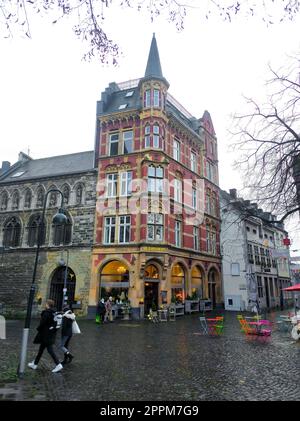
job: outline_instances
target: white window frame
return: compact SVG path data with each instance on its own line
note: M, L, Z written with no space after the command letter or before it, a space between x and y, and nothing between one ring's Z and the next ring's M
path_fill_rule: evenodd
M148 176L147 174L148 180L148 192L161 193L163 192L163 187L164 171L163 167L159 166L158 167L151 165L148 168ZM161 169L163 175L159 176L158 177L158 173ZM155 175L150 175L150 170L152 170L154 174Z
M180 142L176 139L174 139L173 142L173 158L177 161L179 162L180 160Z
M133 139L133 130L123 131L123 154L128 154L132 152L133 152L134 148ZM125 145L126 141L130 141L131 143L131 150L129 152L125 152ZM130 135L128 134L131 134L131 137L125 138Z
M147 215L147 240L153 242L162 242L164 238L164 214L151 213ZM152 231L153 229L153 236L151 237L149 236L150 230L149 231L150 226Z
M196 154L193 152L191 152L191 170L195 172L196 172Z
M195 187L193 187L192 190L192 208L196 210L197 210L197 191Z
M118 181L118 173L108 173L110 174L106 174L106 197L108 198L112 198L117 197Z
M231 263L231 276L240 276L240 265L237 261L236 263Z
M174 200L180 203L182 203L182 181L180 179L176 178L175 177L174 184Z
M104 226L104 244L114 244L116 241L116 218L115 216L111 216L109 217L105 217ZM113 238L113 242L112 239L112 232L114 233Z
M120 196L124 197L129 196L132 194L132 171L123 171L125 172L120 172Z
M118 219L119 224L118 225L119 234L118 236L120 245L121 244L125 244L130 242L131 238L131 216L129 215L120 215ZM128 233L128 238L126 238L127 236Z
M177 247L181 247L181 243L182 243L181 239L182 233L181 235L182 229L182 225L181 221L176 220L175 223L175 244Z
M194 248L195 250L199 250L199 227L195 226L193 228L193 234Z
M150 148L151 146L151 139L150 132L151 134L151 129L149 124L148 123L145 127L145 136L144 134L145 142L145 148Z
M160 126L158 124L154 124L153 127L153 148L157 148L156 149L160 147Z
M151 106L151 89L147 89L145 92L145 107L147 108Z
M159 108L160 104L160 90L158 89L153 89L153 107Z
M119 151L119 133L113 133L109 135L109 156L114 156L118 155ZM117 153L112 155L111 152L112 143L113 144L114 144L117 143ZM113 137L117 137L117 139L112 139Z

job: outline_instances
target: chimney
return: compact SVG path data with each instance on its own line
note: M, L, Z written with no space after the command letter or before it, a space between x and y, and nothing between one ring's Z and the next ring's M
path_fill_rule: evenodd
M2 161L1 173L2 174L3 174L9 170L10 168L10 162L6 161Z
M229 189L229 193L231 197L232 198L236 200L237 198L237 189Z

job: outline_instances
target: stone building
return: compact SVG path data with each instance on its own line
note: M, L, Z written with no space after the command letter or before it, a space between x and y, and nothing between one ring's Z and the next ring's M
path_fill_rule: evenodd
M51 189L58 189L64 194L63 204L68 223L64 227L52 224L52 218L61 204L61 195L54 191L48 194L45 215L41 232L41 245L36 280L37 290L34 304L36 310L42 308L46 299L50 297L54 299L59 309L62 303L63 283L67 275L67 293L69 301L77 303L78 311L85 314L87 310L90 280L91 254L93 239L97 173L94 167L94 151L78 153L35 160L20 152L18 161L12 166L7 162L3 162L0 175L0 302L5 313L25 311L32 279L37 243L38 228L41 222L44 202L47 192Z
M252 309L256 300L259 309L266 309L287 307L293 304L292 294L281 290L291 285L289 257L289 244L288 233L285 229L283 223L277 222L275 216L258 208L256 203L237 197L237 190L232 188L229 192L221 191L222 226L221 235L222 262L223 270L224 300L226 310L238 311Z
M206 110L201 118L195 118L168 93L169 84L163 75L156 40L153 35L144 78L121 83L110 83L97 104L97 127L95 145L96 164L98 168L97 201L89 306L89 314L93 315L98 298L110 296L128 298L131 304L133 317L139 318L148 313L154 303L156 307L172 301L179 303L190 297L210 298L215 306L223 302L221 283L220 230L217 141L210 115Z

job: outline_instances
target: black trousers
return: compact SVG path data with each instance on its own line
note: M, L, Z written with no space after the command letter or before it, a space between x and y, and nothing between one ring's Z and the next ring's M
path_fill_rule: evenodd
M34 364L38 364L43 353L46 348L48 352L50 356L51 356L57 366L60 363L59 360L54 352L53 347L53 345L46 345L42 343L40 345L38 353L34 361Z

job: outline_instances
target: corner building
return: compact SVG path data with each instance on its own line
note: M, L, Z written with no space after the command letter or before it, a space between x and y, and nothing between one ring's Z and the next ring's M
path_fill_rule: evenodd
M92 265L89 304L89 315L94 314L99 297L127 297L130 301L133 319L144 318L154 302L156 307L173 302L184 302L188 297L210 298L215 306L222 303L220 241L220 229L217 142L210 114L206 110L201 118L197 119L184 109L168 92L169 84L163 75L156 40L153 34L144 78L118 84L110 82L97 105L97 115L95 149L96 164L98 168L97 199L95 222L95 238L92 256Z

